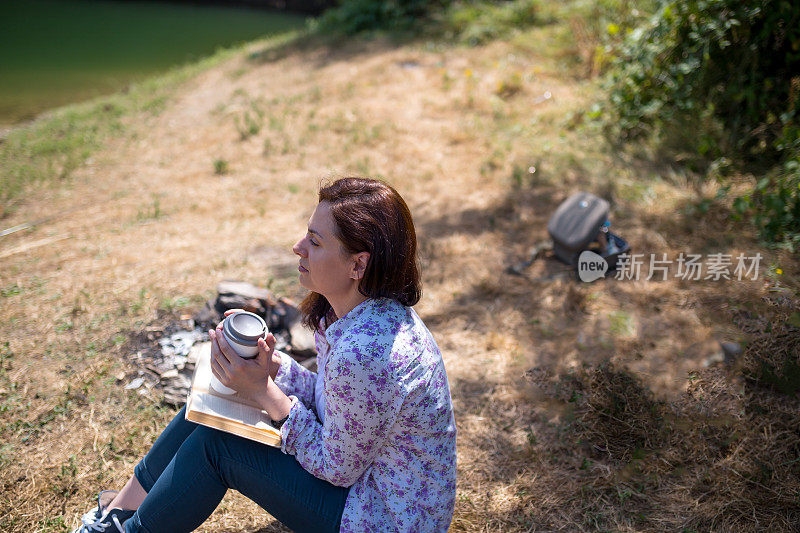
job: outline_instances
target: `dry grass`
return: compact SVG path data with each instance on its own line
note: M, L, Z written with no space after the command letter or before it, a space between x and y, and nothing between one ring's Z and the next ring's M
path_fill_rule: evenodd
M528 374L536 390L556 400L569 415L556 438L563 445L555 452L550 439L532 444L531 454L540 457L540 470L563 480L554 486L550 497L560 500L556 508L537 511L533 519L547 529L579 530L720 531L793 530L800 518L798 447L800 432L800 402L797 397L777 395L752 383L746 384L736 373L719 367L693 373L685 395L672 402L655 402L636 376L607 364L554 378L539 370Z
M243 279L298 298L291 245L304 229L320 178L332 173L355 172L386 177L408 199L420 233L425 291L418 310L438 339L448 368L459 429L459 488L453 531L605 530L788 530L797 520L797 400L754 388L714 369L697 374L720 340L745 338L728 312L752 307L754 316L768 290L791 285L798 275L798 258L762 248L749 229L731 223L722 204L704 214L685 214L696 194L675 171L607 150L596 127L579 119L599 92L591 80L576 81L548 46L564 29L554 24L476 49L355 42L333 49L315 45L272 53L257 46L185 82L159 113L126 117L126 133L108 142L60 188L31 190L23 207L3 219L3 228L56 215L33 229L0 239L0 418L0 529L7 532L62 531L84 512L96 490L121 484L175 411L122 387L133 369L127 340L153 323L163 324L197 308L221 279ZM613 225L640 253L762 253L764 269L757 281L601 281L588 285L565 278L542 284L502 273L545 235L546 221L558 203L578 188L593 191L613 200ZM230 494L201 531L281 531L278 525L244 498ZM555 386L572 386L579 396L547 395L522 377L532 367L546 368ZM529 268L533 277L559 266L543 260ZM215 160L228 162L225 174L215 173ZM243 131L245 113L260 123ZM512 79L514 92L495 94ZM546 90L552 98L533 104Z
M738 311L734 317L735 322L750 336L748 349L742 362L743 372L749 379L769 385L786 394L800 393L800 314L797 307L791 299L785 296L780 296L776 299L767 299L768 307L760 314L745 310Z

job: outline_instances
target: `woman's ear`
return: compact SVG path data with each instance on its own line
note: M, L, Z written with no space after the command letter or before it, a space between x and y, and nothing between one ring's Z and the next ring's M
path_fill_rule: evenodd
M354 262L353 269L351 274L351 278L358 280L363 278L365 274L366 269L370 256L370 252L361 252L353 255Z

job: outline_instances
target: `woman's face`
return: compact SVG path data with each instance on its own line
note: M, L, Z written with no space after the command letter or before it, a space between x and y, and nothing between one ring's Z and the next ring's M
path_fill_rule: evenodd
M330 203L324 201L319 203L311 217L306 235L293 246L293 252L299 256L299 282L304 288L323 295L330 301L345 297L358 285L358 281L363 274L359 258L363 254L350 254L343 247L341 242L336 236L336 226L331 211Z

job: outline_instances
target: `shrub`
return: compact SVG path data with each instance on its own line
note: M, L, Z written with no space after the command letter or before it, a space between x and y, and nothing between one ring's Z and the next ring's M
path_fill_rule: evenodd
M780 243L790 251L800 250L800 149L782 164L774 168L764 177L757 182L752 192L735 199L733 204L735 218L750 214L762 237L768 241Z
M613 73L611 99L617 112L620 132L628 137L636 137L672 127L696 126L686 132L686 139L700 155L734 154L750 160L763 157L775 158L787 142L786 133L797 139L797 115L800 109L800 13L791 3L778 0L743 2L736 0L690 0L666 2L661 10L649 22L633 31L620 48ZM697 132L698 122L705 127Z
M460 2L452 6L444 16L444 30L449 36L473 46L481 44L504 36L515 29L527 27L539 22L539 15L538 0L515 0L502 2Z
M342 33L346 35L351 35L372 30L410 30L421 21L427 19L431 13L449 4L451 0L436 0L432 1L416 0L343 0L338 7L328 10L317 20L317 30L323 33Z
M737 213L750 215L766 240L787 242L793 248L800 240L800 102L800 12L793 3L780 0L741 2L737 0L672 0L662 2L662 7L648 22L632 31L619 47L608 79L610 91L609 133L622 140L651 139L668 152L677 152L696 170L705 171L710 163L724 157L741 169L752 169L764 175L751 192L734 203Z
M316 22L317 32L351 35L374 30L384 30L420 32L424 30L473 45L477 45L506 35L513 30L531 25L538 22L538 0L466 0L462 1L446 0L423 1L419 0L345 0L336 8L327 10Z

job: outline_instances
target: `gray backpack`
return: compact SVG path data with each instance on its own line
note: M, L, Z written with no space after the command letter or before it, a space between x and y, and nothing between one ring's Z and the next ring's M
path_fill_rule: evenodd
M588 192L577 192L560 204L549 220L547 228L553 244L553 252L558 259L571 266L576 267L579 255L586 250L591 250L604 258L609 266L609 271L616 270L618 255L629 252L629 245L620 237L609 231L609 202Z

